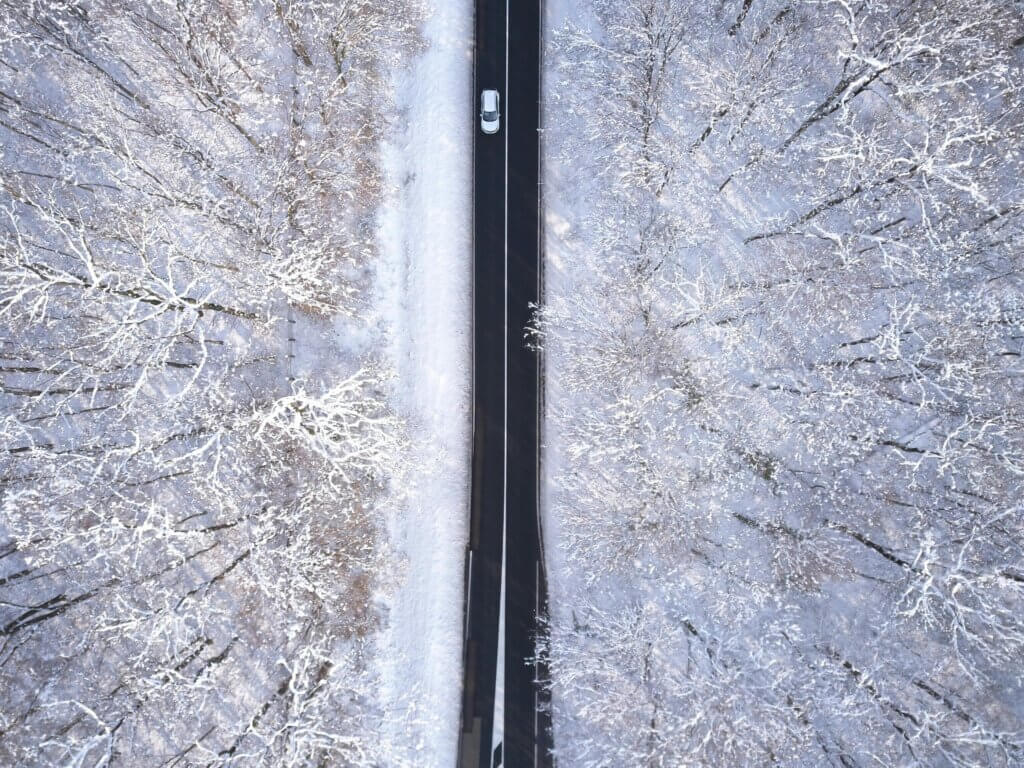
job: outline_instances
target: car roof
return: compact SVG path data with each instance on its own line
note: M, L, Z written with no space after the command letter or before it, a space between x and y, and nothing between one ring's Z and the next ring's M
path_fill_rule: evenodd
M497 91L490 89L483 91L482 98L484 109L495 109L497 104L497 98L498 96Z

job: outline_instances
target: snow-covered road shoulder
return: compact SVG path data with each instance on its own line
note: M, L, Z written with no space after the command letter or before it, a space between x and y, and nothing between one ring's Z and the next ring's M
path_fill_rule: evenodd
M468 506L471 374L471 131L469 103L472 54L472 8L467 0L429 0L423 31L426 49L395 82L399 112L383 154L392 197L380 219L384 267L378 279L384 326L393 329L388 351L397 377L397 408L409 425L412 451L405 501L388 522L392 546L401 563L397 585L384 599L387 609L383 656L387 658L382 696L393 732L385 736L410 765L453 765L456 758L460 696L463 607L463 564Z

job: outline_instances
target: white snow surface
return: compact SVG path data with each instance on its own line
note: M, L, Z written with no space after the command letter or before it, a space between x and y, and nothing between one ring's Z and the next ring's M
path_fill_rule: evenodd
M399 110L384 157L392 195L380 218L384 267L378 277L384 327L393 329L388 351L397 376L397 408L409 426L412 452L404 502L389 521L389 533L399 566L398 583L382 598L388 612L382 642L385 661L382 696L391 733L384 735L412 766L446 766L455 764L460 710L463 614L463 564L467 533L470 471L471 325L471 125L472 8L468 0L429 0L423 32L425 49L395 82Z

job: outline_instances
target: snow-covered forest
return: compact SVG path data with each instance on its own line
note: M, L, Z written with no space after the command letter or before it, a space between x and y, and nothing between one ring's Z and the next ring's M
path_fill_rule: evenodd
M394 110L389 74L419 49L421 6L412 0L3 0L0 4L0 580L0 764L7 766L238 766L399 765L380 729L377 595L393 576L382 520L399 495L408 432L395 408L381 321L372 301L378 255L374 224L386 192L378 146Z
M551 640L556 752L562 766L1024 766L1024 454L1024 27L1020 3L1007 0L550 0L545 109L548 299L537 324L546 364Z

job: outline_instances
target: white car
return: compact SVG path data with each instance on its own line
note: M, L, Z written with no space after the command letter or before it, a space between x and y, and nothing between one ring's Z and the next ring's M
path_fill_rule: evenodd
M489 89L484 89L481 94L481 130L486 134L492 134L497 133L500 127L500 97L497 90Z

